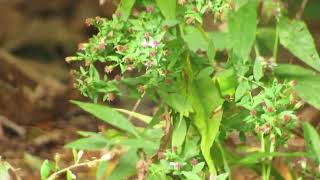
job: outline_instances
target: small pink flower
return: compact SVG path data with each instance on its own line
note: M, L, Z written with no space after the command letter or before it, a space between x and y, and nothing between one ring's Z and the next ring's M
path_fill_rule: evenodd
M147 69L152 67L154 63L153 62L149 60L149 61L146 62L145 65L147 68Z
M154 48L158 47L160 43L158 41L154 41L149 45L153 48Z
M191 164L194 166L198 163L197 158L196 160L195 158L191 160Z
M148 5L146 8L146 12L149 13L151 13L154 9L152 5Z

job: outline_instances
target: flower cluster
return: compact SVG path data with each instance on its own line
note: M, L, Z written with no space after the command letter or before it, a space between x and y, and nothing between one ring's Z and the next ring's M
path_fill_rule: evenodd
M298 100L293 88L297 83L293 81L288 83L279 83L277 79L270 83L270 85L265 86L262 84L249 79L244 79L241 83L245 85L247 91L237 104L237 105L246 109L250 112L248 116L243 120L248 124L244 127L248 128L245 131L254 132L258 134L268 135L273 134L279 139L278 143L282 143L286 141L290 134L290 130L294 128L296 125L298 117L296 115L296 110L300 108L303 102Z
M213 13L211 14L217 13L221 13L225 10L229 8L229 5L226 0L178 0L179 5L184 7L185 11L184 16L185 22L188 24L203 23L203 18L204 14L209 13Z
M87 19L85 23L88 26L95 26L98 30L98 34L94 35L87 43L81 43L77 46L79 51L75 57L67 57L65 61L84 61L84 65L77 72L73 73L77 78L76 86L84 96L87 96L97 101L99 94L103 94L103 100L113 101L114 95L120 93L118 86L119 82L125 79L128 73L134 74L138 77L147 77L150 73L154 77L152 81L145 81L138 84L134 84L136 91L141 92L140 88L143 83L149 86L158 81L157 77L162 81L165 75L164 69L167 62L167 51L164 43L167 30L162 27L163 20L158 9L149 4L143 11L133 11L133 15L127 20L123 19L121 13L117 12L114 14L111 20L104 19L99 17ZM101 79L102 72L98 71L97 64L104 65L104 75Z

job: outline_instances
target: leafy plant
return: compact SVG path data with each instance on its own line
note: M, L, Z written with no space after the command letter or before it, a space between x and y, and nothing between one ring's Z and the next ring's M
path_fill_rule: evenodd
M79 61L84 63L78 70L72 70L77 80L75 85L83 96L93 99L94 103L72 102L114 128L99 133L87 132L79 132L85 137L66 145L67 148L90 150L102 149L120 156L117 164L107 179L122 179L132 177L139 179L223 179L230 177L232 167L241 165L252 169L261 175L263 180L279 177L279 173L273 167L273 159L277 157L313 157L319 162L319 139L316 131L307 124L303 125L306 140L310 140L310 150L315 156L302 152L285 152L288 140L294 136L293 130L300 123L296 112L306 103L320 109L320 101L318 93L320 89L320 59L312 37L305 23L299 19L289 19L286 2L278 0L232 0L164 0L146 1L122 0L111 19L107 19L99 17L86 19L86 24L97 28L98 32L86 43L79 44L79 52L74 56L65 58L67 62ZM246 152L246 158L241 158L238 153L244 152L230 152L223 142L233 132L238 132L240 141L246 141L247 136L255 136L261 145L252 152ZM59 174L66 173L68 179L73 179L72 168L90 164L90 162L79 163L79 158L75 158L75 164L66 169L54 168L48 161L44 162L41 174L43 179L55 177ZM132 111L107 107L97 103L103 101L113 101L117 95L138 99ZM151 117L135 112L140 102L147 96L159 106L157 112ZM280 45L311 68L310 69L290 64L282 64L278 54ZM105 161L103 157L92 162L101 162L97 176L100 180L106 166ZM135 126L131 121L134 116L143 126ZM219 28L208 29L209 24ZM101 63L105 72L100 71Z

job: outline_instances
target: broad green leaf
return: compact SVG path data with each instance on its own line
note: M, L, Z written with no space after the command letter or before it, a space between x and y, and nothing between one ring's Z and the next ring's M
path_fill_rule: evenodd
M219 91L213 81L208 77L204 77L200 79L194 79L191 85L190 90L190 96L192 100L194 112L191 117L194 124L197 128L201 136L201 140L200 147L203 155L209 167L210 172L216 174L216 170L210 152L211 148L216 137L218 133L223 112L221 108L222 104L224 100L220 96Z
M79 139L69 143L64 147L69 148L80 150L99 150L103 148L106 148L108 144L108 142L106 138L99 136L91 136L93 137L83 138Z
M143 121L143 122L147 123L147 124L151 122L152 118L151 116L144 115L139 113L130 111L125 109L115 108L113 109L120 112L121 112L133 117Z
M308 123L303 123L303 127L304 135L306 146L311 153L312 151L313 156L315 156L316 161L317 159L318 164L320 164L320 136L319 134L314 127L313 127Z
M48 177L50 173L51 167L51 166L48 160L46 160L42 163L40 171L41 179L42 180L47 180Z
M87 103L76 101L70 101L74 104L75 104L85 111L90 113L99 119L113 126L125 131L133 134L137 136L138 135L132 123L126 118L124 116L117 112L106 106L100 105L99 104Z
M280 43L285 47L293 54L307 64L313 68L319 71L320 71L320 60L319 55L316 49L313 38L304 22L298 20L294 20L290 21L288 18L282 17L279 21L278 25L279 33Z
M160 95L170 107L181 114L181 116L185 116L188 117L190 112L192 112L193 111L191 102L190 101L185 95L176 93L171 93L167 94L160 92Z
M123 154L119 160L119 161L116 166L108 177L107 179L110 180L117 180L124 179L132 175L136 172L136 164L139 159L136 152L137 149L131 148L133 149L129 149L125 154Z
M200 49L203 50L207 50L209 41L208 42L208 38L205 32L201 30L201 29L194 26L185 26L183 29L183 38L187 45L188 45L189 49L195 52Z
M228 17L228 27L230 42L232 44L233 52L238 56L244 61L247 61L249 57L256 35L257 17L257 1L255 0L251 0L239 8L236 12L230 13Z
M131 11L135 3L135 0L121 0L120 4L118 6L117 12L118 10L121 14L121 18L124 20L127 20L131 13Z
M179 148L180 149L184 142L186 135L187 131L187 127L186 122L184 118L183 118L179 121L181 122L177 121L174 124L174 125L172 137L172 144L173 148L174 146Z
M225 32L218 31L216 32L210 32L208 33L209 37L209 39L213 42L214 46L214 48L215 48L220 51L227 50L225 49L230 49L231 47L229 46L231 46L229 42L230 42L229 34Z
M176 18L176 0L156 0L156 2L159 8L166 19L171 20L175 20Z
M254 63L253 71L253 75L255 80L258 81L263 77L263 67L262 63L263 59L262 57L257 57Z

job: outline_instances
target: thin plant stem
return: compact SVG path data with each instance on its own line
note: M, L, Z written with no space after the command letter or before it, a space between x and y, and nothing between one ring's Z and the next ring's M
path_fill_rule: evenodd
M276 64L278 55L279 43L279 32L278 25L276 25L275 39L274 44L273 55L274 61Z
M141 103L142 100L145 94L145 91L141 96L141 98L137 100L131 112L136 112L137 109ZM130 114L128 118L128 119L130 122L132 118L132 114Z
M301 5L296 15L296 19L301 19L302 16L304 12L306 5L308 2L308 0L303 0Z
M268 180L265 178L267 178L266 174L266 170L265 161L264 163L265 159L263 157L262 159L262 179L264 180ZM261 133L260 136L261 150L259 150L263 153L265 153L265 142L263 133Z
M102 161L106 161L106 159L100 158L102 159L97 159L90 161L74 164L70 166L60 170L52 174L48 177L48 180L54 180L59 175L68 171L69 170L74 169L79 167L88 166L91 164L94 164Z
M270 175L272 166L272 162L273 158L272 156L270 157L269 157L267 169L267 179L270 179ZM275 148L275 139L273 138L276 138L272 135L270 135L270 148L269 152L272 153L274 152Z

